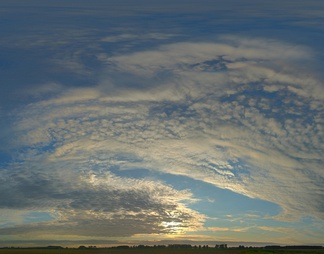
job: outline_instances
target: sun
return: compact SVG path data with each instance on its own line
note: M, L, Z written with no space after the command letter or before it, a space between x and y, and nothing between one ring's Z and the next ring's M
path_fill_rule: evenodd
M161 224L168 233L175 234L182 233L183 231L183 227L181 222L172 221L168 221L168 222L163 221Z

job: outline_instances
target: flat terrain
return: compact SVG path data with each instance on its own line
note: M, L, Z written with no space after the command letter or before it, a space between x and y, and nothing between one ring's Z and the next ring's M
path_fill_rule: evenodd
M284 254L324 254L324 249L308 249L304 250L292 249L280 249L276 250L264 249L225 249L225 250L209 248L210 249L171 249L166 249L87 249L83 250L77 249L0 249L0 254L152 254L176 254L180 253L185 254L245 254Z

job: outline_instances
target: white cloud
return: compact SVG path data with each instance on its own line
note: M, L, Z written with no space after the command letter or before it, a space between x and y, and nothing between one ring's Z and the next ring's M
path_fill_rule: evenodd
M132 74L134 78L146 82L145 87L123 87L117 75L91 89L71 89L53 98L29 105L25 110L17 114L14 131L16 138L9 148L30 150L27 167L33 173L35 165L46 176L56 173L53 184L61 181L63 186L68 186L70 182L74 182L60 207L61 200L47 206L60 210L63 218L76 226L71 231L81 231L83 223L89 221L102 230L113 229L111 218L125 224L131 219L138 218L138 227L142 222L147 228L136 231L135 227L129 233L154 233L163 232L163 225L177 225L181 223L186 226L199 228L204 217L181 203L192 198L188 192L175 190L162 184L147 180L121 179L109 173L112 168L119 170L143 168L158 172L186 176L213 184L253 198L258 198L279 204L284 210L277 219L289 220L308 215L323 218L322 159L323 149L322 108L317 107L323 102L318 92L321 87L320 82L313 77L301 78L303 73L295 75L293 69L281 67L301 64L312 56L308 49L275 41L256 39L242 39L234 37L223 37L219 43L180 43L162 46L153 50L112 57L105 60L115 66L113 70L121 75ZM112 204L123 209L120 214L108 209ZM54 226L59 234L66 229L57 221ZM12 183L18 188L25 188L17 177ZM31 230L26 228L13 228L3 233ZM163 72L167 73L159 82L150 84ZM171 210L178 212L175 222L170 221L173 216ZM56 184L48 195L53 196L58 189ZM43 223L36 226L45 229L49 224ZM79 208L86 211L80 220ZM128 197L138 198L136 205ZM141 219L144 213L152 214L148 217ZM27 190L33 183L25 183ZM82 196L77 198L72 190ZM93 218L97 218L100 223L95 222Z

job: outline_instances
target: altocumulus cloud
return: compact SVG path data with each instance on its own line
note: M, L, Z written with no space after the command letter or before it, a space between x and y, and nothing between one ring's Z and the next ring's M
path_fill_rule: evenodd
M52 233L74 235L113 236L127 236L135 234L164 233L202 229L205 216L189 208L186 203L196 201L188 190L175 190L170 186L144 178L136 179L114 175L113 170L135 170L139 168L165 173L185 176L213 184L253 198L258 198L279 204L283 210L276 218L283 220L293 220L308 215L323 219L324 195L322 185L324 176L323 167L323 84L308 70L302 67L306 64L312 64L313 53L309 49L272 40L241 38L226 36L213 43L179 43L164 45L151 50L116 56L101 54L97 57L107 65L106 78L94 88L63 89L54 96L31 104L16 114L11 132L15 138L6 142L6 148L16 152L16 160L1 171L0 193L2 199L10 194L12 198L1 204L2 208L51 211L56 217L55 221L9 227L0 230L0 234L19 234L31 232L42 234L50 227Z

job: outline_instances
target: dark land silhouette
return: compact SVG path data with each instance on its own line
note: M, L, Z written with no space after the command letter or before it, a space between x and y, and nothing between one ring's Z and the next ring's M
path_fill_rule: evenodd
M218 244L214 246L206 245L173 244L169 245L155 245L151 246L147 245L138 245L134 246L122 245L110 247L106 247L86 246L82 245L75 248L70 248L59 246L33 247L0 247L0 254L74 254L150 254L148 253L157 254L173 254L180 253L197 254L201 253L206 254L245 254L254 253L261 254L265 253L292 254L294 253L299 254L324 254L324 246L310 246L306 245L292 246L283 246L275 245L260 247L256 247L240 245L237 247L228 247L227 244Z

